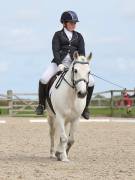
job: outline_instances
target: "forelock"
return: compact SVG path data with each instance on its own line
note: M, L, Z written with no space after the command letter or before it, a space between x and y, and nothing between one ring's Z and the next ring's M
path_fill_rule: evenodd
M84 56L79 56L79 60L83 62L86 61L86 57Z

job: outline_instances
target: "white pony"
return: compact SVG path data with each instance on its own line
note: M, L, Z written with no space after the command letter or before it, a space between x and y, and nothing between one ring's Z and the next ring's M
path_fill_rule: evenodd
M58 88L56 88L56 84L57 84L59 80L59 75L57 78L51 88L50 93L50 97L54 111L54 113L51 109L47 103L48 119L48 121L50 129L50 138L51 142L50 153L50 157L57 157L58 160L63 161L69 161L68 156L69 149L70 149L74 142L74 134L76 127L77 124L85 107L86 102L87 88L88 83L89 79L90 68L89 67L89 61L92 57L92 53L87 57L83 56L79 56L77 52L75 52L74 55L74 60L70 66L69 70L67 72L63 77L61 81L61 83ZM54 145L54 139L55 133L56 128L58 128L60 139L57 149L55 154ZM66 133L66 128L68 123L70 123L70 127L68 136Z

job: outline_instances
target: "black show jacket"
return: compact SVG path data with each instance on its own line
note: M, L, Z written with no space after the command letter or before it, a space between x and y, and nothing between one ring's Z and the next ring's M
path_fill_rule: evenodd
M55 33L52 40L52 49L54 57L55 58L51 61L54 62L58 65L62 63L62 61L66 56L69 53L70 56L73 61L73 53L76 51L78 51L79 55L84 55L85 57L85 47L84 40L81 34L75 31L73 31L72 40L71 38L70 42L65 32L64 33L64 29L61 30L56 32Z

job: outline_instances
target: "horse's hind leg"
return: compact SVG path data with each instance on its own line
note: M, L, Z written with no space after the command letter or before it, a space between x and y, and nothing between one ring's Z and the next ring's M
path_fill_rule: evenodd
M77 119L76 121L72 121L70 125L70 129L69 134L67 145L66 152L68 156L69 151L71 147L74 143L74 133L76 129L78 123Z
M53 118L49 117L48 120L49 125L50 129L50 156L51 158L55 157L54 143L55 127L54 126Z

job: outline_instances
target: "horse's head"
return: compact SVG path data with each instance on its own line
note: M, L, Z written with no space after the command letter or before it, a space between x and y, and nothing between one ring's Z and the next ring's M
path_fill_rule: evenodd
M72 79L73 85L75 88L77 92L77 96L80 98L84 98L87 94L87 88L89 80L89 75L90 71L89 66L89 62L92 56L92 52L88 57L83 56L79 56L78 52L75 52L74 55L74 60L72 66Z

